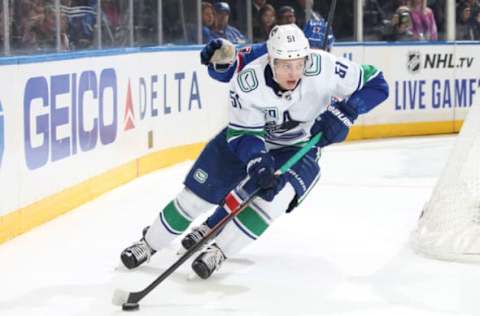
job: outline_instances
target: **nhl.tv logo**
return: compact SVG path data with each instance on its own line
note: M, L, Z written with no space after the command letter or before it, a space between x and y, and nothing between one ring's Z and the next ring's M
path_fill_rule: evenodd
M4 113L3 108L1 102L0 103L0 168L1 168L4 151L5 140L4 139L5 131L4 126L5 128L4 119Z
M410 73L419 73L421 69L421 55L420 51L409 51L408 54L407 64L407 68Z

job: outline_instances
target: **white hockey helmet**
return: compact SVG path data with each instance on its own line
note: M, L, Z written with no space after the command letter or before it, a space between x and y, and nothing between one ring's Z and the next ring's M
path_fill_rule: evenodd
M273 72L273 79L277 82L277 75L274 67L276 59L283 59L290 60L288 59L307 58L310 54L310 47L308 39L305 36L302 30L295 24L287 24L283 25L278 25L273 28L270 33L267 42L267 49L270 60L269 62Z
M295 59L309 56L310 52L310 47L308 39L305 36L302 30L295 24L287 24L283 25L278 25L273 28L270 33L267 42L267 49L271 60L278 59Z

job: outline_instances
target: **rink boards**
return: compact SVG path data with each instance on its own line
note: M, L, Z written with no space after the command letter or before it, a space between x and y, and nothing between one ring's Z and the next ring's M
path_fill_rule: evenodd
M92 199L103 193L146 173L196 156L206 141L227 122L228 85L213 81L208 77L205 67L199 64L199 46L188 46L180 48L155 48L73 53L50 56L7 58L1 60L0 84L4 87L0 96L0 242L7 240ZM372 64L383 70L390 87L390 97L374 111L359 118L349 135L349 139L358 139L393 136L450 133L458 131L469 107L479 103L480 79L480 45L476 43L411 44L389 45L364 43L352 45L347 44L335 46L334 53L360 63Z

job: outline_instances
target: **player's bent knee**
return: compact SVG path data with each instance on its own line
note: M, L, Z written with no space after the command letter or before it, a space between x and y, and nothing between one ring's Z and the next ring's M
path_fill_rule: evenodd
M231 221L224 229L217 238L216 243L228 258L261 236L275 219L281 215L284 214L290 203L295 196L295 189L288 183L275 197L272 201L269 202L260 198L257 198Z
M295 198L295 190L291 184L287 182L283 189L279 191L275 197L272 201L267 201L261 198L256 198L253 202L261 212L268 214L268 217L272 220L276 218L285 213L293 199Z
M167 245L177 236L183 233L198 215L211 209L213 205L200 198L188 189L184 188L177 196L177 197L165 206L147 231L145 238L150 246L155 250L159 250Z
M291 185L287 184L275 197L272 201L267 201L259 197L253 200L233 221L240 230L243 235L245 235L254 240L264 233L271 223L282 214L284 214L295 195L295 191Z
M196 195L192 191L185 187L177 196L176 200L178 207L182 209L182 211L186 213L191 219L194 219L203 213L213 208L215 205L210 203Z

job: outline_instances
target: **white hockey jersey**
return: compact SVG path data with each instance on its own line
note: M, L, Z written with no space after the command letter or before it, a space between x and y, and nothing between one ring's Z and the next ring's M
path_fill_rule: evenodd
M314 51L311 56L305 70L304 75L295 90L277 94L267 83L265 69L268 64L268 58L266 54L250 63L240 72L235 74L230 83L229 133L227 138L229 142L243 135L254 135L263 139L268 150L284 146L301 145L311 137L310 130L316 118L324 111L333 99L341 100L362 88L365 78L364 67L342 58L338 58L331 54L323 51ZM368 78L373 77L379 71L371 67L367 65Z

